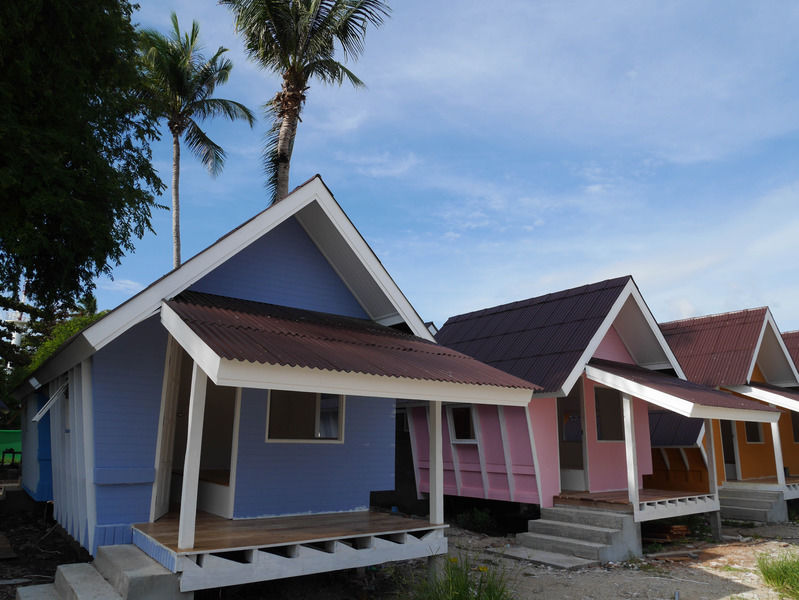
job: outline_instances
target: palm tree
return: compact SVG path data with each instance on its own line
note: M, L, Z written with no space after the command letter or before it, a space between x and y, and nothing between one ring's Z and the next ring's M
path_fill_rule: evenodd
M176 269L181 263L179 188L180 164L180 138L183 137L189 148L214 177L220 173L224 165L225 151L209 138L195 120L223 116L232 120L246 120L252 128L255 119L252 112L240 102L212 97L216 87L226 82L232 69L232 62L222 56L228 50L220 46L210 59L204 57L198 44L199 24L193 21L190 33L181 34L176 14L172 12L171 19L173 28L168 36L153 30L142 31L140 35L140 50L146 76L145 95L155 107L160 117L166 119L173 143L172 206L173 264Z
M265 106L267 115L272 117L273 125L268 135L264 156L264 165L267 176L267 187L272 195L272 201L282 200L288 193L290 161L301 111L311 79L315 78L324 83L342 84L345 79L358 88L364 83L343 64L334 58L336 43L341 47L345 59L357 59L363 52L367 25L379 26L391 10L383 0L220 0L220 4L228 6L234 12L237 31L243 34L249 55L267 69L282 77L282 89Z

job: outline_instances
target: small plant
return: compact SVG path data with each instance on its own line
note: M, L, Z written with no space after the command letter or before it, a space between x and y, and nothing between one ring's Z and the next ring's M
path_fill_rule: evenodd
M431 578L422 581L417 585L413 596L413 600L513 600L513 596L507 588L506 574L497 567L485 565L473 566L470 560L464 557L458 558L451 557L445 564L442 572Z
M776 556L772 556L764 554L760 554L757 559L758 568L764 581L781 594L789 598L795 599L799 599L799 554L795 553L787 552Z

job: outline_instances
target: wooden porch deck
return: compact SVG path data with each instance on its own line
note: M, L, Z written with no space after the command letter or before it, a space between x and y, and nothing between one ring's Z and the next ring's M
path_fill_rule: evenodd
M638 489L639 499L637 508L630 503L627 490L603 492L569 491L564 491L554 498L554 504L578 506L600 510L611 510L630 513L635 513L635 521L645 521L710 511L719 510L718 496L714 494L699 493L692 491L645 489Z
M134 528L177 555L187 555L329 541L378 535L387 535L446 528L448 525L433 525L425 520L409 518L391 514L368 511L355 512L232 520L202 512L197 513L194 548L182 551L177 547L179 519L178 513L170 513L153 523L135 524Z

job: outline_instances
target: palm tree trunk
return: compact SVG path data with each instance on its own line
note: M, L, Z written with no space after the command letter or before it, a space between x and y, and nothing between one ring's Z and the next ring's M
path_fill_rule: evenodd
M173 267L178 268L181 264L180 220L179 195L180 155L180 148L179 135L173 133L173 162L172 185L172 225L173 247Z
M277 154L278 161L277 170L277 177L275 191L275 201L281 200L287 196L289 192L289 178L290 164L298 122L298 111L289 110L283 116L278 137Z

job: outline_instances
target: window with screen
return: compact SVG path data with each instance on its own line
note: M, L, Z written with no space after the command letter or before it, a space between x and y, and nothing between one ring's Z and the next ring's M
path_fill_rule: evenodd
M761 424L756 422L745 422L745 431L746 439L747 443L763 443L763 438Z
M595 397L596 420L597 426L597 439L600 441L624 441L622 402L620 393L616 390L606 388L596 387L594 391Z
M267 414L267 441L322 442L335 442L343 440L344 398L338 395L278 390L270 390Z

